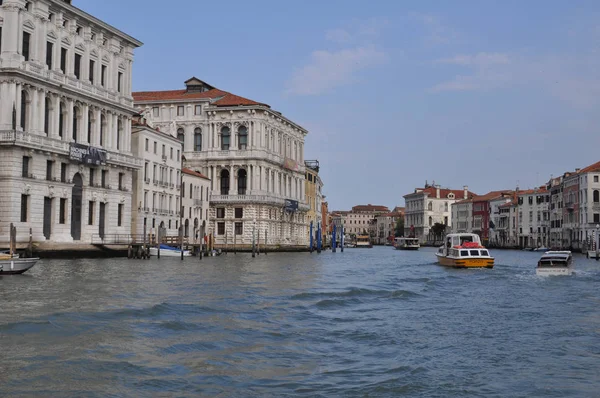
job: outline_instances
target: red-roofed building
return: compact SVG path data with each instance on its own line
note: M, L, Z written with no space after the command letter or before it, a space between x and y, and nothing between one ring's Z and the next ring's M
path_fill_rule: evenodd
M430 231L434 224L438 223L446 225L448 231L450 230L452 214L451 205L456 202L462 200L472 198L475 194L469 191L467 185L461 190L445 189L436 184L430 185L426 183L425 188L416 188L413 193L404 195L405 201L405 214L404 235L418 237L423 244L434 238L430 235Z
M185 88L176 90L133 92L135 108L144 116L148 124L182 141L185 166L210 178L210 190L211 205L207 219L208 232L215 234L215 247L220 248L231 247L235 243L239 249L251 249L253 236L257 237L259 230L262 240L266 235L268 247L286 247L308 246L308 208L305 187L304 140L308 131L262 102L249 99L217 88L193 76L185 82ZM189 223L196 220L188 215Z

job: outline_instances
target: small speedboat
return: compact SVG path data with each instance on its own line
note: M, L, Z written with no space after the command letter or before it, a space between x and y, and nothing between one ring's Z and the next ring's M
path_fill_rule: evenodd
M572 255L570 251L547 251L542 256L538 262L536 270L536 274L541 276L558 275L571 275L573 271L572 259Z
M533 251L538 252L544 252L549 251L549 248L545 247L540 247L533 249Z
M20 258L18 254L12 255L4 253L0 253L0 275L8 275L21 274L25 272L34 266L40 258Z
M179 248L170 246L161 243L160 248L160 255L163 256L181 257L181 251ZM158 248L154 247L150 247L150 256L158 256ZM184 250L182 256L187 257L192 255L190 250Z

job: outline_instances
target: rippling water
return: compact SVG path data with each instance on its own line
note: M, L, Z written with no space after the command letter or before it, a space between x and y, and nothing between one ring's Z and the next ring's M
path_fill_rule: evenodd
M534 268L539 253L495 250L496 266L491 270L454 270L435 265L433 248L407 253L385 247L377 247L370 250L348 249L343 253L261 255L254 259L245 254L206 258L147 260L42 260L27 275L0 277L0 396L120 397L139 396L174 397L265 397L269 396L344 397L414 396L431 397L533 397L597 396L600 389L600 263L575 255L576 274L571 277L536 277Z

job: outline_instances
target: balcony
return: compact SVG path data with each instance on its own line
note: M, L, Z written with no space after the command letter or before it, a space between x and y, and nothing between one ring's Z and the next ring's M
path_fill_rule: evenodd
M279 196L271 195L211 195L210 199L211 203L219 203L223 204L236 203L250 203L269 204L283 207L285 204L285 198ZM304 211L309 211L309 206L305 203L299 202L299 210Z
M227 150L222 150L219 148L212 148L198 152L185 152L186 159L189 161L198 160L220 160L225 158L234 160L239 159L256 159L269 161L282 167L284 166L285 161L285 157L263 149L253 148L243 150L231 147ZM302 162L298 162L298 168L297 172L305 174L306 167Z

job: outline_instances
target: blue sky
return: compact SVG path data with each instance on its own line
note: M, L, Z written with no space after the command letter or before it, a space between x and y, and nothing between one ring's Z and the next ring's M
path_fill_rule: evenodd
M193 75L223 90L266 103L309 130L305 152L306 159L319 159L330 209L347 209L356 204L404 205L403 195L428 181L459 190L464 184L480 195L491 190L538 186L557 174L600 161L600 4L596 1L371 1L216 1L180 0L167 3L151 0L73 0L74 5L111 24L145 43L135 54L133 87L135 91L183 88L184 81Z

